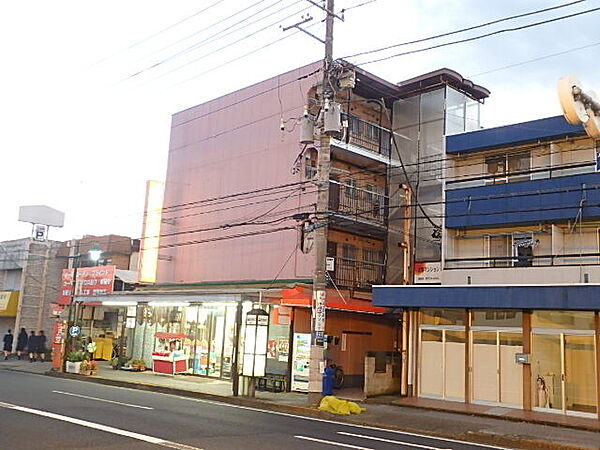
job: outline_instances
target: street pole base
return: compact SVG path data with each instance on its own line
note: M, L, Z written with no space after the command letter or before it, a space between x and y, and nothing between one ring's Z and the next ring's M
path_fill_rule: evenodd
M317 408L319 405L323 396L320 392L309 392L307 398L307 403L310 408Z

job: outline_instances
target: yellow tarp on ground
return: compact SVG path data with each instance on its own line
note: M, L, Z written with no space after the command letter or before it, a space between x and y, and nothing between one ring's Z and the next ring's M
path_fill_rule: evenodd
M335 414L342 415L359 414L366 411L366 408L361 408L357 403L346 400L339 399L334 396L325 396L321 401L318 409L322 411L326 411Z

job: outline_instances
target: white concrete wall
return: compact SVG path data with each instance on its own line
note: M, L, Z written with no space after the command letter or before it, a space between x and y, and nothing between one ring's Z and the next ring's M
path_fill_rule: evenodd
M467 277L471 277L471 284L540 284L583 283L585 273L589 274L589 283L600 283L600 266L589 265L587 266L519 267L495 268L469 269L454 269L442 271L442 284L447 285L462 285L467 284Z

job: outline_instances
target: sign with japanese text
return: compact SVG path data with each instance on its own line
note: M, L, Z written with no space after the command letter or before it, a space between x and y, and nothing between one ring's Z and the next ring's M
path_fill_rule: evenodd
M116 270L116 266L113 265L109 266L101 266L77 268L77 273L75 291L75 296L93 296L102 295L113 292L114 280ZM73 292L73 278L75 269L64 269L62 273L58 303L60 305L67 305L71 303Z
M10 291L2 291L4 292L0 292L0 311L4 311L7 309L10 298L12 292Z
M414 270L414 280L415 284L441 284L441 262L422 262L420 263L415 263Z

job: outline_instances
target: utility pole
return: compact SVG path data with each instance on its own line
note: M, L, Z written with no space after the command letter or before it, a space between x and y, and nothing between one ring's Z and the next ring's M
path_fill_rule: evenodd
M326 291L327 283L326 276L327 232L329 217L330 140L323 124L320 135L320 146L318 154L318 172L317 179L318 183L317 202L317 212L314 244L315 252L315 270L313 278L312 329L312 335L309 368L309 403L313 405L320 401L322 389L322 372L324 368L324 340L326 317ZM325 117L330 101L335 98L334 87L337 81L332 77L333 52L334 0L327 0L326 21L325 54L323 69L323 76L321 102L322 117Z
M342 20L344 18L334 13L334 0L326 0L326 7L314 0L306 0L311 4L323 10L326 15L326 33L324 41L300 26L314 19L309 15L303 16L301 21L293 25L283 28L283 32L295 27L325 45L325 55L323 63L323 76L320 95L320 108L321 126L318 159L316 222L314 228L315 269L313 276L313 289L311 335L311 346L309 364L309 369L308 401L310 405L315 405L321 400L322 384L322 372L324 368L324 345L326 314L326 294L327 282L326 278L327 236L327 230L329 219L330 137L336 130L326 126L328 114L335 121L341 121L339 105L335 104L335 90L337 86L337 79L333 69L333 29L335 18Z

